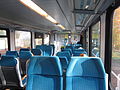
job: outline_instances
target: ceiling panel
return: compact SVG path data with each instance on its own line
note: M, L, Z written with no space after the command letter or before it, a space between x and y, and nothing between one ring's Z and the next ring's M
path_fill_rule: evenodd
M1 0L0 3L0 19L1 17L12 21L13 21L27 25L36 27L46 29L52 30L61 29L55 26L57 25L55 25L41 16L36 13L27 7L22 4L17 0ZM32 0L43 9L50 15L54 18L60 23L66 27L66 29L71 29L70 25L71 21L68 23L67 19L66 18L67 16L65 18L65 15L69 15L69 14L73 13L69 11L71 10L67 11L70 13L64 15L56 1L57 0ZM67 8L68 3L67 5L68 1L66 4L64 4ZM70 18L67 18L70 19L71 17L70 15Z
M83 9L90 10L94 10L97 5L98 4L100 0L75 0L75 9Z

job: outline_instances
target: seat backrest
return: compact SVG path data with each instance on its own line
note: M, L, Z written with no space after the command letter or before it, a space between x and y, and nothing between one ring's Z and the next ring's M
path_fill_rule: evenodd
M44 48L48 45L36 45L37 50L38 49L41 49L43 51L46 49Z
M6 51L6 55L12 55L16 57L17 58L19 56L17 51Z
M68 57L67 58L69 62L71 60L71 56L69 52L70 51L61 51L63 52L59 52L55 55L59 57L62 56Z
M38 49L31 49L32 54L35 55L42 55L42 50Z
M44 45L37 45L36 47L37 49L41 49L43 53L43 56L52 56L53 52L53 50L52 46Z
M80 56L80 54L87 54L87 52L83 49L74 49L73 54L73 56Z
M22 48L21 47L20 52L23 51L30 51L30 49L28 48Z
M46 45L45 50L44 56L52 56L53 52L53 47L51 46L47 46Z
M74 48L73 44L72 46L66 46L66 48L70 48L72 51L73 53Z
M58 57L52 56L33 56L30 60L30 61L28 65L28 71L27 69L28 79L26 89L27 90L63 90L62 85L63 85L62 76L62 70L60 62Z
M24 75L25 73L26 75L26 62L32 57L32 53L29 51L21 51L19 54L19 58L20 64Z
M77 47L77 49L83 46L80 44L75 44L76 45L74 45L76 49Z
M104 67L100 58L90 57L76 57L72 58L72 59L68 67L66 74L66 90L77 90L75 89L80 90L106 90L106 87L105 82L106 84L105 77L105 72Z
M31 59L30 58L32 55L31 51L21 51L19 54L19 58L25 60Z
M72 50L69 48L64 48L66 49L62 49L62 51L69 51L71 56L72 56Z
M0 69L1 75L0 76L2 80L2 85L5 87L23 87L22 80L21 81L21 76L19 68L19 61L17 60L18 59L13 56L2 56L0 62Z

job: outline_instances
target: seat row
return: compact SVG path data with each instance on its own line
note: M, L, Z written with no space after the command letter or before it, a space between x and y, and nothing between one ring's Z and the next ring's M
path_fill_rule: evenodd
M107 80L106 81L106 76L103 64L102 63L100 58L82 57L76 57L72 58L66 72L65 77L63 75L61 66L59 58L55 56L48 57L42 56L35 56L33 57L32 57L29 63L27 73L27 83L26 90L107 90L106 84Z
M72 46L66 46L63 48L62 46L61 51L69 51L72 56L80 56L80 54L87 54L87 52L85 51L86 50L81 47L77 48ZM79 45L79 44L78 43L78 45Z
M40 55L45 56L49 56L53 55L53 53L54 49L53 51L54 46L52 45L37 45L35 49L31 49L31 52L30 49L26 48L21 48L19 52L19 55L17 51L7 51L6 53L7 57L8 55L13 56L16 58L18 58L19 62L20 60L20 65L21 71L23 74L24 76L26 73L26 62L32 57L30 56L37 55L42 56Z
M106 76L103 64L102 63L100 58L86 57L72 57L70 63L67 68L65 75L63 75L61 64L59 58L56 56L32 56L27 66L27 79L26 90L106 90ZM26 85L25 84L26 79L24 77L22 81L21 73L19 69L19 60L16 58L12 56L2 56L1 60L0 61L0 80L1 80L0 84L1 88L22 88Z

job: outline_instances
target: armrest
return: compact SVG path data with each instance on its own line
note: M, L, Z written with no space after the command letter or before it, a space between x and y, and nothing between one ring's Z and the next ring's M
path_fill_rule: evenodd
M27 75L24 75L24 77L22 77L22 83L25 87L27 79Z
M24 75L22 78L23 81L26 77L27 79L27 75Z
M106 90L108 90L108 76L107 72L105 76L106 82Z

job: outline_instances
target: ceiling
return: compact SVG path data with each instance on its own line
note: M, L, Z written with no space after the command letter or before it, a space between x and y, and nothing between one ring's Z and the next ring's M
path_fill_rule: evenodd
M96 17L94 16L101 14L97 12L102 12L106 9L104 8L101 9L101 7L104 7L106 3L110 5L114 0L31 0L38 5L44 10L51 16L66 28L67 31L71 30L71 32L79 32L83 30L88 24L90 21L91 17ZM38 30L45 32L47 32L55 30L62 31L61 29L54 24L47 20L43 17L38 14L30 9L19 2L19 0L1 0L0 3L0 25L8 25L16 29L27 30L25 29Z

